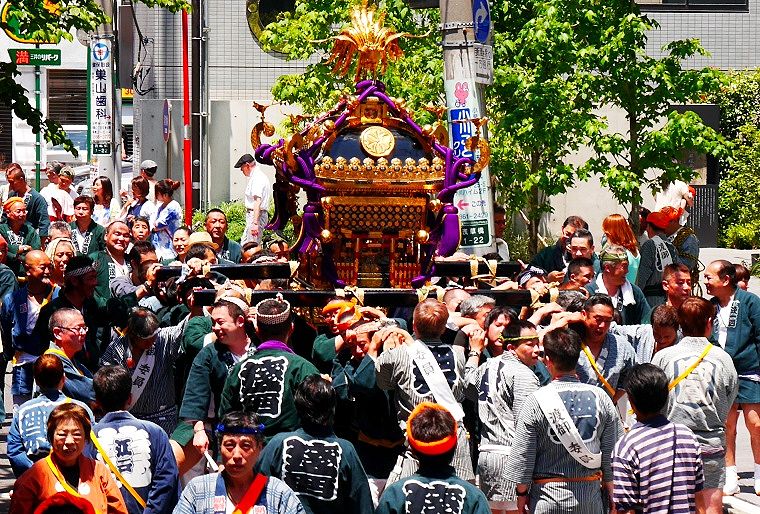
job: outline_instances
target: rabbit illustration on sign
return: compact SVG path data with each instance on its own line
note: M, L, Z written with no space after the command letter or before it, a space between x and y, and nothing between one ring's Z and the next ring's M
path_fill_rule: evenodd
M469 95L469 84L466 82L457 82L455 86L455 90L454 95L456 99L455 107L466 107L467 103L467 99Z

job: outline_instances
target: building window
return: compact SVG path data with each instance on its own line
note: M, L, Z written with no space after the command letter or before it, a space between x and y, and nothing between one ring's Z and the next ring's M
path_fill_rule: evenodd
M47 116L63 125L87 125L87 70L57 70L47 69L48 99L48 109Z
M749 0L635 0L640 7L642 11L677 11L700 12L748 12L749 8L748 4Z
M47 162L58 161L62 163L76 165L86 162L88 155L87 141L88 125L87 99L88 95L88 70L48 70L47 72L47 82L48 108L47 117L61 124L67 136L78 151L78 157L64 149L63 145L47 146L44 158Z

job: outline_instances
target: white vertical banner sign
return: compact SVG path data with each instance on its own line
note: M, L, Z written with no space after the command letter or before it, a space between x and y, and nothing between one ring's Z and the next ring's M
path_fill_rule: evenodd
M462 49L461 56L446 60L446 65L444 85L449 116L449 127L451 146L456 156L466 156L477 158L466 146L467 139L475 135L476 129L470 120L481 117L481 104L478 94L478 87L474 77L474 62L471 67L473 52L468 49ZM487 167L481 171L480 181L470 187L456 193L454 204L458 209L461 222L461 247L465 252L481 255L493 251L493 205L490 187L490 176Z
M91 60L90 77L90 114L92 155L111 155L113 150L113 105L112 101L113 81L112 63L113 59L111 38L92 37L90 44Z

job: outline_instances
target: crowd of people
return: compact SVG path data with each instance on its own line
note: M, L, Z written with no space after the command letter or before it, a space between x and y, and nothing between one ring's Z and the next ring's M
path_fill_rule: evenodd
M703 274L710 301L692 293L700 277L698 240L683 225L684 208L666 206L644 215L641 234L635 234L623 215L606 217L599 252L585 220L573 215L563 222L561 237L508 280L493 280L488 287L532 291L533 302L516 310L469 289L487 287L475 277L449 277L438 282L439 299L423 299L413 308L376 308L336 295L314 317L282 296L253 302L252 290L289 290L289 279L229 280L215 264L288 262L289 248L282 239L263 240L272 189L248 154L236 164L250 180L246 189L247 226L241 242L229 240L225 212L210 208L201 232L182 225L181 207L172 197L179 184L170 180L154 181L155 163L147 160L122 208L105 176L94 180L92 197L71 192L67 168L50 167L44 196L29 187L19 165L9 166L0 227L0 333L10 373L14 409L7 452L16 479L11 498L10 514L60 510L103 514L396 513L484 513L722 512L722 495L737 493L736 428L740 410L749 430L755 463L755 493L760 490L760 299L747 290L747 269L722 260L707 264ZM213 290L213 302L195 293ZM181 272L166 274L165 266L178 266Z

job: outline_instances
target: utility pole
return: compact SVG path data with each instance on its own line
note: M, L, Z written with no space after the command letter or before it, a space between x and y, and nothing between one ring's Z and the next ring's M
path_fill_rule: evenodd
M456 156L472 155L465 145L468 138L477 135L475 125L469 120L486 117L483 85L477 81L482 79L476 57L476 49L480 51L486 42L490 42L490 21L487 0L440 0L440 8L444 66L444 78L451 145ZM488 169L484 168L478 183L456 194L454 204L459 210L462 230L461 247L464 252L482 255L495 251L493 216L493 198ZM473 4L475 4L477 16L473 17ZM487 137L484 125L482 137Z

